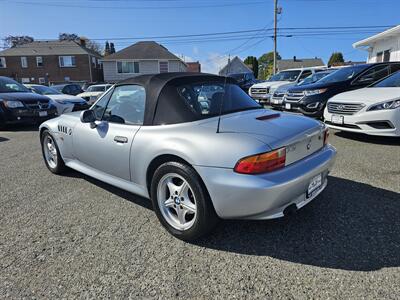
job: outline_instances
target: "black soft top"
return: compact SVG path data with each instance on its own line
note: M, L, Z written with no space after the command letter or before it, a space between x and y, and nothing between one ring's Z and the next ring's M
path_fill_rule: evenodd
M177 87L182 85L194 83L205 83L212 82L229 83L238 84L233 78L219 76L211 74L199 73L194 73L172 72L168 73L141 75L127 79L116 84L115 86L127 85L131 84L145 87L146 97L144 121L143 125L149 125L172 124L188 122L198 120L198 117L179 94Z

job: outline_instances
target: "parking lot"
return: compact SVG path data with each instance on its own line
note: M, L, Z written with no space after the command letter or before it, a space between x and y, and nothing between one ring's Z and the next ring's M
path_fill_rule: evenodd
M400 145L399 140L362 136L331 131L330 142L338 149L338 157L327 188L321 196L290 218L260 222L246 221L222 221L214 234L193 244L183 242L174 238L163 229L153 212L149 201L72 171L63 176L52 175L45 167L41 155L36 128L20 127L13 131L0 131L0 298L134 298L265 298L333 298L340 299L353 298L398 299L400 292Z

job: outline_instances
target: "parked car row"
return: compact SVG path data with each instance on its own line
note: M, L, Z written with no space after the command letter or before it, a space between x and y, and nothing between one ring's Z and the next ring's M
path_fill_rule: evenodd
M346 131L359 132L373 135L400 136L400 80L400 63L392 62L356 65L343 68L334 71L313 82L311 78L304 82L288 87L283 85L274 92L269 103L275 108L281 110L299 112L309 117L324 118L326 123L330 127ZM276 77L283 76L278 73Z
M89 104L83 99L76 96L64 94L53 88L41 85L31 84L23 85L12 79L7 77L0 77L0 128L7 124L26 123L38 123L64 113L83 110L89 108Z

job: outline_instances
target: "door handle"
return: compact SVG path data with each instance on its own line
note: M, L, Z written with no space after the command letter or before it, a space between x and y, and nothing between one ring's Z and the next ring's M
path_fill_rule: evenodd
M126 143L128 142L128 138L123 136L115 136L114 139L115 142L120 143Z

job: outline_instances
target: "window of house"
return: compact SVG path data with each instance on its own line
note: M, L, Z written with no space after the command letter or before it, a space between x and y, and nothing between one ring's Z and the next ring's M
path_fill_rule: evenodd
M62 67L75 67L76 65L75 56L59 56L59 66Z
M96 66L96 58L94 57L92 57L92 64L95 69Z
M390 61L390 50L385 50L383 53L383 62L387 62Z
M0 68L6 68L6 62L5 57L0 57Z
M27 57L21 57L21 67L23 68L27 68L28 66Z
M39 80L39 84L45 84L46 82L45 78L43 77L39 77L38 82Z
M120 73L140 73L139 66L139 62L132 62L121 61L117 62L117 72Z
M376 56L376 62L382 62L383 58L383 52L378 52Z
M39 57L36 57L36 61L37 67L43 67L43 58L41 56L37 56Z
M159 67L160 73L167 73L169 70L169 65L168 61L160 61L159 63Z
M29 83L30 81L30 79L28 78L21 78L21 82L24 83Z

